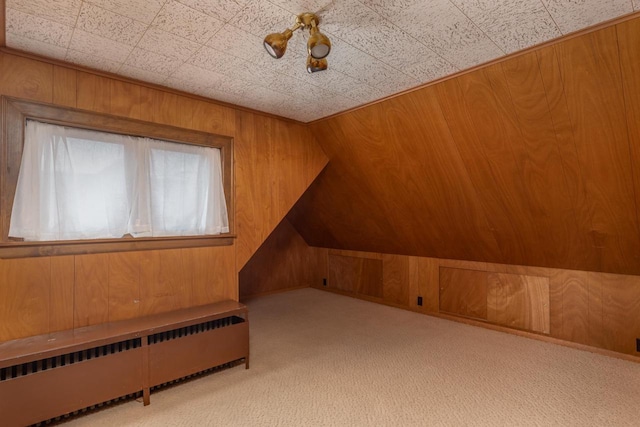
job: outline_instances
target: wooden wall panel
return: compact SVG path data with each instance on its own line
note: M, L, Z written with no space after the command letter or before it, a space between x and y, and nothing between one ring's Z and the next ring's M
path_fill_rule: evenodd
M626 121L629 140L636 201L636 213L640 218L640 212L637 207L640 205L640 173L638 173L640 165L640 80L637 75L640 75L640 51L638 47L640 44L640 20L633 20L622 23L616 26L625 103L626 111ZM636 221L640 221L639 217Z
M44 257L36 259L22 259L0 260L0 336L4 340L33 335L49 331L49 304L50 292L49 285L51 270L50 258Z
M235 121L236 113L234 109L202 101L195 101L193 109L193 119L192 124L194 129L221 135L230 136L235 135Z
M238 287L238 275L236 274L235 259L235 248L232 246L218 246L220 247L202 248L191 248L183 250L187 257L192 263L190 268L192 273L192 285L190 305L199 305L212 303L228 299L238 300L239 296Z
M115 80L110 80L110 103L109 110L111 114L122 116L129 118L138 119L142 119L142 111L141 90L140 86L131 83Z
M141 315L161 313L188 307L191 300L191 291L189 261L181 249L163 250L145 252L145 258L141 274L141 280L147 285L141 288Z
M101 113L110 113L111 107L111 80L105 77L81 71L77 71L77 99L76 104L78 108Z
M328 288L352 293L380 299L384 297L384 277L383 273L384 269L382 260L377 259L329 254L328 262L327 283Z
M589 204L591 224L591 243L596 249L600 263L594 270L624 273L638 273L638 259L634 254L639 253L640 249L629 145L626 122L625 103L622 84L615 26L572 39L555 46L568 109L571 120L579 163L585 171L586 189Z
M487 294L488 292L486 276L486 272L470 270L447 268L440 268L440 311L453 314L486 320L487 318Z
M112 253L107 255L108 269L108 317L109 321L114 321L134 318L140 315L141 284L140 269L141 260L144 255L140 252L134 252L130 253Z
M310 128L332 161L287 217L309 244L323 247L405 255L626 274L640 274L640 222L638 213L640 175L634 172L640 159L640 119L640 57L637 46L640 35L640 17L527 52L427 87L336 116L311 123Z
M403 256L385 254L382 259L383 263L383 298L393 303L405 306L409 306L410 284L410 262L409 257Z
M302 126L247 112L238 112L236 118L235 154L236 166L236 187L237 249L237 268L241 269L266 238L282 219L327 163L327 158L319 147L314 143L313 136Z
M64 67L57 65L53 65L53 95L52 102L55 104L75 108L77 101L77 91L76 87L77 83L77 72L73 69Z
M0 93L4 95L28 99L33 101L52 102L53 92L53 65L45 62L31 60L15 56L0 52Z
M109 254L93 254L91 255L81 255L75 256L74 323L75 328L93 325L109 321Z
M487 298L487 320L494 323L515 328L549 334L550 328L549 281L548 277L498 273L487 274L488 291Z
M410 307L419 311L432 312L437 312L439 309L439 265L438 260L431 258L413 257L409 257ZM418 307L417 302L418 295L423 298L423 305Z
M75 282L75 260L73 256L50 257L51 271L51 276L49 308L49 322L48 326L49 332L59 331L74 328L74 310L75 304L74 300ZM47 283L44 278L40 278L45 286ZM2 341L2 335L0 335L0 341Z

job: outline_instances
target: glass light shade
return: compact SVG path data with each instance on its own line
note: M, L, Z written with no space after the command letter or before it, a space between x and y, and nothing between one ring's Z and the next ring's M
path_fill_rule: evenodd
M322 59L326 57L330 52L331 48L331 43L327 36L326 36L314 27L311 30L311 34L308 40L307 46L309 55L316 59Z
M327 69L328 65L326 58L320 59L316 59L309 55L307 59L307 72L311 74L312 73L325 70Z
M290 39L293 33L289 28L282 33L272 33L265 37L263 44L266 50L272 57L277 59L281 58L284 54L286 50L288 40Z

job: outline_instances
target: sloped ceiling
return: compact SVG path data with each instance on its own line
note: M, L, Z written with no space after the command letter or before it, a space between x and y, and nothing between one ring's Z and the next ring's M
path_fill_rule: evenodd
M314 122L310 126L331 162L287 217L309 244L321 247L525 265L632 274L640 274L640 171L640 17L581 36L572 38L391 99L332 118Z
M9 47L63 60L306 122L314 120L376 100L606 20L640 10L640 0L409 0L393 1L371 0L6 0L6 39ZM301 33L294 34L284 58L275 60L268 56L261 45L264 35L292 26L295 15L305 11L317 11L321 18L321 28L333 41L333 49L328 58L329 70L311 75L305 72L305 36Z

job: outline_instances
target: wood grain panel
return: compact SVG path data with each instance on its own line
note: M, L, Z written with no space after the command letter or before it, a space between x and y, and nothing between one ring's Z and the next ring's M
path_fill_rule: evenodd
M487 321L511 327L548 334L550 330L549 321L549 278L545 277L498 273L487 274Z
M140 274L140 267L143 256L141 252L121 253L117 253L107 254L108 266L108 321L114 321L134 318L140 316L140 295L141 291ZM149 285L145 283L144 286Z
M41 258L32 258L5 260L0 259L0 341L4 341L17 338L46 333L49 331L49 305L51 274L50 258L45 257Z
M640 204L640 156L640 77L640 52L638 48L640 44L640 19L635 19L615 26L618 43L623 87L625 99L626 119L629 141L635 193L637 221L640 221L640 212L637 208Z
M77 99L76 104L78 108L103 113L110 113L111 105L111 79L82 71L77 71Z
M383 257L383 299L399 305L409 306L410 284L410 266L409 257L403 256L385 254Z
M94 254L90 255L75 255L74 321L74 327L77 328L107 322L109 318L109 254Z
M235 125L236 113L234 109L202 101L195 101L193 109L193 115L192 124L195 129L220 135L233 136L235 133Z
M323 278L327 277L326 258L324 264L318 249L309 247L285 218L269 236L254 255L239 272L240 296L244 298L289 289L312 286L321 287Z
M307 130L296 124L282 122L274 119L245 112L238 112L236 119L235 155L236 163L236 195L237 241L237 268L241 269L252 255L282 219L327 163L327 158Z
M52 102L53 92L53 65L44 62L32 60L0 52L0 93L11 96L37 101L48 102Z
M213 303L228 299L238 300L238 277L236 273L235 262L235 248L232 246L220 246L222 247L184 249L183 252L186 258L191 260L192 284L189 305L195 306Z
M110 104L109 109L111 114L137 119L142 119L142 105L140 92L141 90L140 86L119 80L111 79L110 82Z
M140 302L140 315L156 314L188 307L191 300L191 283L190 260L185 257L185 250L181 249L144 252L144 259L142 260L141 283L145 283L140 290L141 304Z
M590 283L596 282L601 283L603 312L603 328L602 347L613 351L630 354L636 354L636 339L640 337L640 276L627 276L608 274L591 273Z
M75 108L77 99L77 92L76 88L77 82L77 75L76 70L56 65L53 65L53 103L59 105Z
M439 297L440 307L440 311L485 320L487 320L487 296L488 292L487 273L482 271L467 270L447 268L440 268L440 293Z
M640 251L634 191L625 114L625 109L615 28L611 27L569 40L555 47L557 55L580 164L585 173L587 197L590 201L591 242L598 252L600 263L594 270L636 273L639 264L637 256Z
M411 307L420 311L437 312L439 308L439 265L438 260L432 258L414 257L409 257L409 264L410 302ZM423 301L423 306L417 306L417 297L422 295Z
M50 295L49 304L49 332L54 332L74 328L74 304L75 272L75 261L73 256L50 257L51 269Z
M328 254L328 271L327 286L330 288L376 298L381 298L383 295L383 262L377 259L349 257Z
M579 229L573 204L559 149L536 53L532 52L501 64L512 103L513 108L505 110L505 115L511 110L522 137L512 139L513 143L519 147L519 154L523 159L523 173L528 195L529 208L541 230L557 230L553 233L542 233L548 256L570 269L577 267L579 260L575 260L572 248L588 246L588 228Z
M639 179L634 166L640 161L638 129L640 105L640 62L637 51L640 18L636 18L493 64L434 85L310 124L310 128L332 162L287 216L309 245L383 253L640 275L640 237L637 204Z

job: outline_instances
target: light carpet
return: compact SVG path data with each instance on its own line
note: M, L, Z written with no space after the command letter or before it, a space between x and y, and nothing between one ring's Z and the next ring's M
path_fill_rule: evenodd
M153 393L150 407L132 401L72 420L67 424L82 426L473 426L640 426L640 364L436 318L312 289L304 289L250 300L251 370L239 366Z

